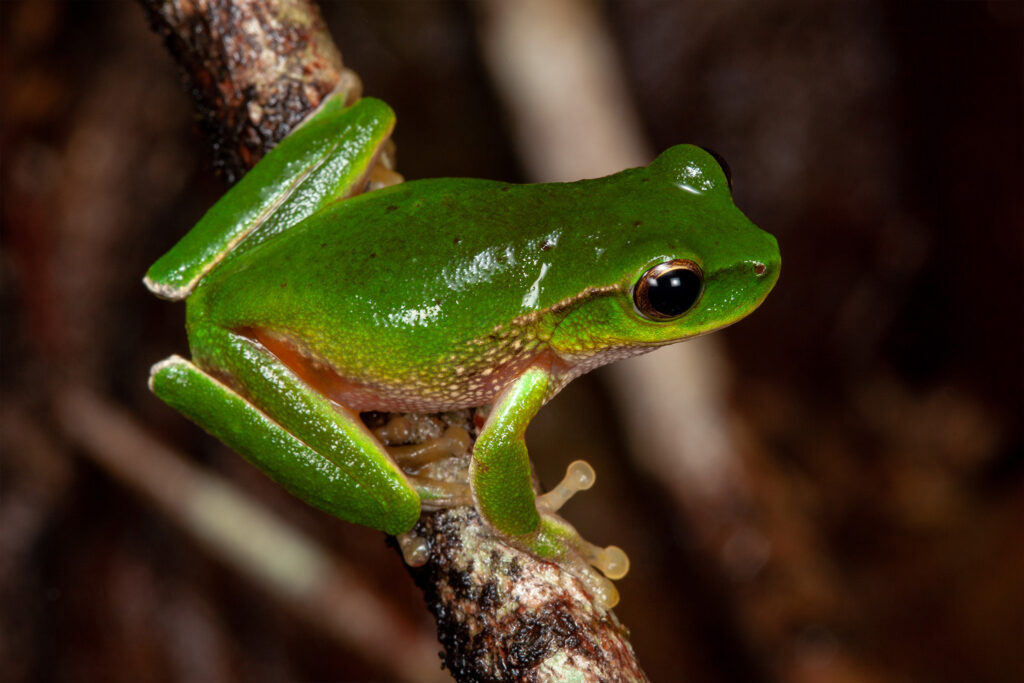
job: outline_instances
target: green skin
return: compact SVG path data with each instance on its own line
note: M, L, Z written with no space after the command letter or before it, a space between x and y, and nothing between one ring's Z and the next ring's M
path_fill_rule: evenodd
M155 394L223 440L298 496L338 517L396 534L408 531L419 518L422 495L358 418L359 411L434 412L488 405L493 406L473 448L469 483L479 512L501 536L540 556L558 561L577 546L578 537L569 525L537 507L523 435L532 416L571 379L602 364L721 328L749 314L763 301L777 280L781 261L775 239L749 222L733 204L726 176L712 156L695 146L674 146L647 166L599 179L560 184L522 185L471 179L422 179L363 194L367 173L394 125L393 112L379 100L364 99L346 110L333 98L232 188L186 237L150 269L145 282L160 296L187 300L187 325L193 363L175 356L155 366L150 382ZM705 281L700 299L685 314L670 320L650 320L634 305L633 288L649 268L677 258L698 263Z

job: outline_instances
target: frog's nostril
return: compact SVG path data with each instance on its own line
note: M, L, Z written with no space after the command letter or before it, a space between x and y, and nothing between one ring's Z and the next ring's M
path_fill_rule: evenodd
M754 263L754 272L756 276L760 277L764 275L767 271L767 266L762 263Z

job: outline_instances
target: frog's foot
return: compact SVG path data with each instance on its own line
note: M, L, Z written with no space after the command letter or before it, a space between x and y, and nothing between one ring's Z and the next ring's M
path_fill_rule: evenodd
M613 607L618 601L618 592L612 581L623 577L629 572L629 558L618 546L601 547L584 540L573 526L554 513L577 492L592 487L596 478L593 468L586 461L578 460L570 464L562 481L547 493L537 497L537 508L541 515L540 527L536 532L517 537L517 541L533 554L560 563L581 580L597 598L598 602L607 607Z
M577 492L591 488L596 480L596 475L592 466L584 460L578 460L570 463L563 480L550 491L537 497L537 507L542 514L556 512ZM603 548L587 542L572 529L577 538L573 546L589 564L601 570L604 575L611 579L620 579L628 573L629 561L624 551L614 545Z
M429 560L430 550L428 541L423 537L419 535L413 530L395 536L403 556L404 561L410 566L417 567L424 565Z
M592 466L584 460L577 460L569 464L565 476L560 483L547 493L537 496L537 507L540 512L556 512L577 492L591 488L596 480L596 474Z
M366 192L372 191L399 184L404 182L404 177L395 170L395 144L389 139L382 146L375 162L367 177Z
M386 167L382 163L377 163L369 175L367 182L367 187L366 191L372 191L399 184L404 182L404 177L400 174Z
M415 427L410 419L400 415L396 415L391 417L388 422L371 430L374 435L380 442L386 446L409 442L413 437L415 433Z
M619 602L619 594L612 580L623 578L629 571L629 558L618 546L599 547L586 541L571 524L554 514L542 514L540 528L535 532L515 539L534 555L557 563L579 579L595 597L597 603L610 609Z
M462 427L450 426L440 436L422 443L387 448L388 452L392 458L404 471L413 473L417 472L427 465L452 456L457 457L467 455L472 443L468 433Z
M469 484L465 482L456 482L423 476L407 475L408 479L421 498L421 507L426 510L437 510L461 506L471 506L473 502L472 494Z
M438 509L472 504L471 490L462 473L451 477L451 469L465 468L464 464L446 462L452 459L463 458L468 455L472 442L467 430L457 426L449 426L441 435L419 443L407 444L417 438L417 427L405 416L394 416L384 425L373 430L374 435L384 444L389 455L403 471L418 493L425 509Z

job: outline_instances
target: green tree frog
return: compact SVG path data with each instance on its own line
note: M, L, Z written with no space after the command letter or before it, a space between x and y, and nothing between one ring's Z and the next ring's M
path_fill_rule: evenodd
M411 530L425 503L471 502L500 538L541 558L564 564L611 604L617 599L609 579L623 576L629 563L621 549L591 546L554 512L566 492L536 497L523 433L536 412L572 379L598 366L724 327L747 315L763 301L777 280L781 260L775 238L755 226L733 205L728 175L716 157L696 146L671 147L648 166L580 182L524 185L476 179L424 179L367 191L368 179L395 123L389 106L369 97L348 107L331 97L318 112L278 145L217 202L190 232L148 271L145 282L160 297L187 301L187 329L192 361L173 356L154 366L149 383L156 395L232 447L297 496L335 516L397 535ZM467 495L455 495L404 469L359 416L367 411L430 413L490 406L469 458Z

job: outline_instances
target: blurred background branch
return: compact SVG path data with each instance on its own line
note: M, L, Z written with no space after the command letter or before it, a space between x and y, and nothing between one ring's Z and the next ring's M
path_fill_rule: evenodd
M84 388L64 386L56 405L58 425L91 458L132 491L143 496L205 546L208 551L331 636L359 650L368 661L396 680L416 681L449 680L439 669L434 635L410 621L403 611L379 597L375 589L320 545L226 481L190 465L184 455L172 451L148 434L127 414Z

